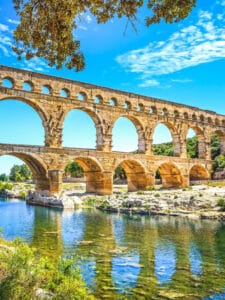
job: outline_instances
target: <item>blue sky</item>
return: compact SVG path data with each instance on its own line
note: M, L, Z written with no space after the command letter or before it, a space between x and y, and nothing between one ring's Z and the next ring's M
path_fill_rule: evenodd
M98 25L92 15L86 14L81 16L79 26L74 34L81 42L81 46L86 58L86 67L84 71L78 73L66 70L57 70L48 67L45 61L38 59L27 61L17 61L16 57L10 47L12 43L12 32L18 21L11 1L0 0L0 64L11 66L96 84L117 89L124 90L182 103L216 111L225 115L225 0L199 0L197 6L189 17L183 21L176 24L169 25L164 23L146 28L143 21L146 14L146 9L141 9L138 14L137 31L136 33L129 24L126 29L127 20L123 19L114 19L106 24ZM0 106L0 115L1 125L0 142L34 144L43 144L44 134L38 117L33 110L21 102L13 101L1 101ZM65 130L63 138L65 146L93 147L95 141L93 124L84 113L73 111L68 116L64 125ZM125 120L119 120L114 131L114 150L132 150L136 148L136 135L134 127ZM155 137L155 142L170 140L165 129L157 129L158 133ZM10 166L3 156L0 160L0 174ZM81 128L81 124L85 124L85 128Z

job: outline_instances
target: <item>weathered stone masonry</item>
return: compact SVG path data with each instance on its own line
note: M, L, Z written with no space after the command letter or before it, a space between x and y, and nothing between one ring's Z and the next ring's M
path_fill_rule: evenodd
M128 190L132 191L146 188L146 186L154 184L155 173L158 168L162 176L163 186L168 187L189 185L189 179L206 179L210 177L212 165L210 149L211 135L216 132L220 137L221 143L221 152L225 152L225 116L197 108L162 100L70 80L36 73L4 66L0 66L0 100L13 99L21 100L34 108L41 118L45 133L45 146L31 146L0 144L0 154L10 154L22 159L31 168L37 183L36 190L48 190L52 193L60 192L62 180L62 174L67 163L72 160L76 161L83 167L87 181L86 188L87 192L95 192L101 194L112 194L113 174L116 167L121 164L126 172L128 180ZM95 123L96 131L96 150L69 148L62 147L62 126L68 112L73 109L79 109L87 113ZM138 154L116 152L112 152L112 129L117 119L123 116L131 120L137 129L138 137ZM152 145L154 129L159 123L164 124L168 127L172 135L174 148L174 157L152 156ZM198 138L198 145L199 159L188 159L186 151L186 138L189 127L195 130ZM12 87L4 87L3 84L5 79L12 83ZM43 94L43 88L47 93ZM24 86L25 82L29 89Z

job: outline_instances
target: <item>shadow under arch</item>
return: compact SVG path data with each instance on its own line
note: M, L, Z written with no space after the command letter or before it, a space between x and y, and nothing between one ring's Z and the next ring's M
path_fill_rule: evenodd
M129 120L134 126L136 130L138 137L138 153L144 153L146 148L146 144L144 136L144 127L140 120L137 118L129 115L125 115L123 114L114 119L112 127L112 131L115 126L116 122L121 118L124 118Z
M50 182L48 176L47 167L43 161L35 155L31 154L17 152L13 152L7 151L3 153L0 153L0 156L7 155L13 156L18 158L22 160L30 169L35 180L35 187L36 191L50 190Z
M200 164L196 164L192 166L189 171L189 176L190 182L196 181L207 180L211 177L210 176L207 169L203 166Z
M80 157L75 157L74 156L73 161L77 162L81 167L83 169L85 178L86 186L86 192L89 193L104 194L106 186L105 185L105 178L103 173L103 169L99 162L94 158L92 157L86 157L78 156ZM65 168L68 163L68 161L65 165Z
M103 144L103 122L99 115L94 111L88 108L84 107L73 107L64 113L64 115L61 120L61 124L62 128L64 125L66 120L66 117L73 111L80 111L86 113L90 118L93 122L95 127L96 141L96 149L98 150L102 150ZM63 134L65 130L63 128Z
M181 187L184 185L184 181L180 170L174 163L170 162L165 162L161 164L160 164L156 171L158 170L160 173L162 182L162 186L166 188L176 188Z
M172 123L165 121L161 120L163 121L159 121L155 126L152 132L152 138L158 125L164 125L168 130L171 136L172 140L173 150L173 155L171 156L178 157L181 155L181 145L179 135L177 132L176 128ZM152 152L153 154L153 150L152 148ZM152 146L153 148L153 143Z
M126 159L122 161L116 166L115 170L120 165L124 170L126 174L127 180L128 191L130 192L140 190L145 190L151 181L144 167L139 161L135 160Z

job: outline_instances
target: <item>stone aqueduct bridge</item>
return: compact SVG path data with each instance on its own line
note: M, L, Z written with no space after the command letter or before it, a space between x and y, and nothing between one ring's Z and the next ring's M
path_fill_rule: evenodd
M113 175L117 166L121 165L125 170L128 180L128 190L132 191L145 188L149 185L154 185L155 173L159 168L164 187L176 187L189 185L190 180L206 179L210 177L212 165L210 150L211 135L216 132L220 137L222 153L225 149L225 116L188 106L98 86L36 73L4 66L0 66L0 100L15 99L25 102L33 108L40 116L45 132L45 146L39 146L0 144L0 155L7 154L15 156L23 160L31 169L36 180L36 190L48 190L52 193L60 192L62 181L62 175L66 164L72 160L77 161L84 170L86 178L86 191L102 194L111 194L113 186ZM71 148L62 147L62 129L64 120L68 112L73 109L78 109L87 113L95 123L96 131L96 150ZM138 135L138 153L112 152L112 131L114 124L119 117L126 117L135 125ZM156 156L152 155L152 145L154 129L160 123L165 124L169 129L173 139L174 157ZM188 159L186 149L186 138L189 127L197 133L199 158L195 159ZM5 80L11 83L11 87L4 87Z

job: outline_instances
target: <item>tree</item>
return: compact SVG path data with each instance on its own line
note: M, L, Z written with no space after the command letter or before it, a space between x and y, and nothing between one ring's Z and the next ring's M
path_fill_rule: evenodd
M26 164L21 164L23 165L15 165L11 168L9 176L9 179L13 181L23 181L32 179L32 174L30 170Z
M74 161L73 161L68 164L67 165L65 168L65 172L66 178L69 174L70 177L78 178L82 178L84 175L84 174L83 170L79 164Z
M2 174L0 174L0 181L6 182L7 180L8 182L8 176L4 173Z
M188 16L196 4L196 0L149 0L146 2L143 0L125 0L121 1L117 0L88 0L84 1L66 0L13 0L16 12L19 17L19 24L14 32L14 38L15 42L13 49L17 54L20 60L23 54L28 60L35 56L44 58L49 62L49 66L55 66L58 68L65 66L69 69L73 68L77 71L82 70L85 66L84 56L80 49L80 41L74 38L74 31L77 27L77 21L82 14L88 12L92 14L96 19L98 23L105 23L115 17L121 18L126 17L134 27L138 10L146 4L150 14L145 19L146 26L164 21L167 23L172 23L180 21Z
M119 179L123 180L127 178L125 171L123 167L119 165L116 169L114 175L114 179Z

